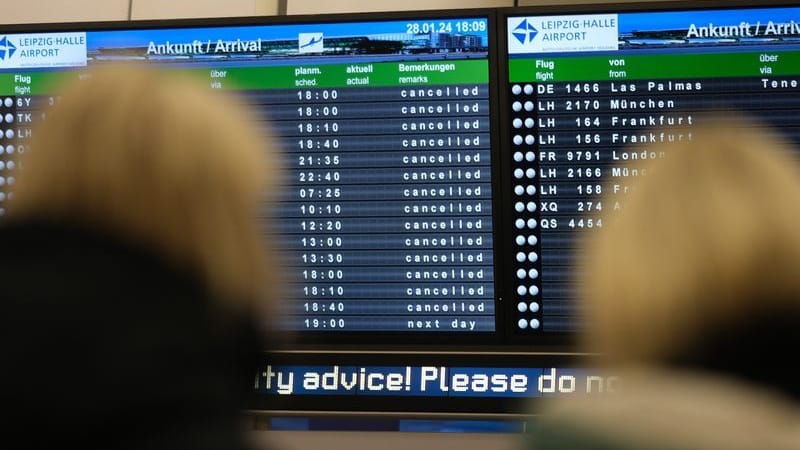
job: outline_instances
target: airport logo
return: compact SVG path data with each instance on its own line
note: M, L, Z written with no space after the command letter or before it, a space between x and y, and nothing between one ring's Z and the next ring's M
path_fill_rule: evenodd
M0 69L34 68L39 67L64 67L87 66L87 56L86 33L82 32L72 33L53 33L21 34L9 35L0 37Z
M618 34L618 14L595 14L593 15L544 16L507 18L508 34L507 38L509 54L524 54L572 52L613 51L619 49Z
M323 34L321 31L316 33L298 33L298 53L321 53L324 51Z
M3 36L0 40L0 60L5 60L12 57L16 50L16 46L6 37L8 36Z
M513 29L512 34L519 42L520 44L524 45L533 41L538 33L537 29L525 19L523 19L518 26Z

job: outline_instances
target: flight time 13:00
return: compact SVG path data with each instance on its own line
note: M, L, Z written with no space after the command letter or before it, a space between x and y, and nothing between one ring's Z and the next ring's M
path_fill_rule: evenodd
M464 20L462 21L440 22L418 22L406 24L406 33L413 34L424 34L433 32L438 33L453 33L454 31L459 33L474 32L479 32L486 31L487 23L483 20Z

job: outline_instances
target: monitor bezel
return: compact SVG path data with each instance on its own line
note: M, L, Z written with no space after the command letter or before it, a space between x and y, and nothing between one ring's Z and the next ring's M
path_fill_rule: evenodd
M0 33L131 30L135 29L190 28L272 25L443 18L486 17L489 21L489 54L490 124L493 186L494 236L502 235L510 221L510 213L499 207L511 204L510 194L504 188L510 169L510 155L504 155L503 148L509 148L510 135L502 125L508 121L508 65L506 25L508 18L526 15L617 12L621 13L692 10L717 10L782 7L800 7L798 1L768 0L761 2L736 0L730 1L711 0L707 1L680 1L527 6L518 8L443 10L317 15L125 21L0 24ZM492 336L443 334L447 342L431 344L431 334L382 333L353 333L338 335L322 332L313 334L296 333L297 342L284 346L274 353L275 362L312 361L319 364L400 365L439 364L450 366L457 364L498 367L571 367L588 355L574 352L573 335L556 334L522 337L512 334L514 317L504 313L502 287L512 285L500 278L510 271L503 255L511 255L510 243L495 239L495 303L498 307L496 321L503 328ZM516 401L492 399L422 399L418 397L269 396L254 394L250 406L253 411L347 412L435 413L456 414L468 409L479 415L525 414L525 406ZM385 342L373 343L376 335L388 337Z
M61 32L80 31L91 32L159 29L212 28L247 26L268 26L318 24L344 22L422 20L464 18L486 18L488 26L487 35L489 37L487 63L489 94L489 117L490 121L489 136L496 136L499 127L497 102L493 100L497 95L496 67L497 63L496 46L491 37L497 35L496 10L487 8L472 8L468 9L411 11L318 15L276 16L261 17L257 16L221 18L118 21L79 23L73 22L0 25L0 33ZM454 343L471 346L480 344L499 345L504 344L500 332L467 333L461 332L332 332L297 330L291 332L295 344L305 348L314 347L338 348L345 345L357 348L364 348L358 343L366 341L372 343L379 339L379 344L369 344L366 348L428 344L433 340L441 343L442 348L451 348ZM495 324L496 330L503 321L500 285L495 282L495 294L492 300L496 307ZM502 229L502 224L496 223L500 208L499 199L492 195L494 229ZM502 260L496 245L492 250L496 262L493 267L495 280L503 271L497 262ZM490 154L492 161L499 159L497 144L491 143ZM499 165L492 163L491 168L493 180L500 176ZM86 68L59 68L58 70L86 70ZM493 181L491 189L496 190L499 185L497 181Z

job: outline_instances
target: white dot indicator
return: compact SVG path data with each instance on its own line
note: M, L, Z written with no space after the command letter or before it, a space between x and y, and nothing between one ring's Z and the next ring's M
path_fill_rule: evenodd
M526 193L529 195L534 195L536 192L536 187L532 185L528 185L526 188Z
M536 203L534 202L529 202L526 204L526 208L528 212L535 212L537 208Z
M533 329L538 329L540 326L540 321L537 319L531 319L530 322L530 327Z
M535 153L531 151L525 153L525 160L529 162L531 162L535 160Z
M525 209L525 204L522 202L517 202L515 205L515 210L518 212L523 212Z
M524 158L524 154L521 152L515 152L513 155L513 157L514 161L519 162L521 162Z
M14 131L13 129L9 129L5 131L5 136L10 139L14 137Z
M9 123L13 123L14 119L14 117L11 113L7 113L5 116L5 121Z
M531 302L529 305L529 310L534 313L538 312L540 308L539 304L535 302Z
M538 240L536 236L534 235L530 235L527 241L529 245L533 246L537 244L538 242Z
M525 279L527 276L527 272L525 271L526 270L521 268L517 270L517 278L521 279Z
M4 215L5 214L5 210L4 208L0 208L0 215Z
M518 118L517 118L513 120L512 124L514 128L521 128L523 124L523 123L522 119Z
M534 268L533 268L529 270L527 275L532 279L537 279L539 275L538 271Z
M533 285L528 288L528 293L533 296L538 295L539 291L539 289L537 286Z
M0 170L4 170L6 167L5 163L1 161L0 162Z
M537 226L537 222L535 219L531 218L532 219L528 219L527 223L527 227L530 229L535 229Z
M534 120L531 118L527 118L524 123L527 129L528 128L533 128L535 124Z
M4 186L6 183L6 179L4 177L0 177L0 186Z
M5 201L6 199L6 194L2 192L0 192L0 201Z
M528 325L528 323L526 319L520 319L518 322L518 327L521 329L526 329Z
M538 259L538 254L534 252L530 252L528 255L528 261L532 262L536 262Z
M518 135L515 135L513 139L513 143L516 145L521 145L524 141L522 136Z
M534 106L533 102L529 101L526 101L524 104L524 109L529 112L534 110Z
M516 170L515 168L514 174L515 178L520 179L524 176L525 172L521 168L517 168Z
M9 177L8 176L7 181L9 185L13 185L15 182L15 178L13 177Z
M526 259L526 254L523 252L519 252L516 254L516 258L518 262L524 262Z
M523 229L525 226L525 220L520 218L515 221L515 226L519 229ZM524 258L523 259L524 261Z
M6 153L9 154L13 154L15 151L15 147L12 145L10 145L6 147Z
M526 287L521 285L522 286L518 286L517 291L518 295L525 295L527 291Z
M515 240L516 244L521 246L526 244L526 239L524 236L520 235L518 235Z
M523 106L521 102L517 101L512 104L512 107L513 111L518 112L520 112L521 111Z
M515 95L519 95L522 91L522 87L519 85L513 85L512 88L512 93Z
M515 186L514 191L516 195L521 196L525 193L525 189L520 185L516 185L518 186Z
M518 304L518 311L522 313L526 312L528 309L527 303L521 302L519 303Z
M9 97L7 97L6 99L5 97L4 103L5 107L12 107L13 105L13 99Z
M529 145L533 145L535 142L535 137L532 135L527 135L525 138L525 143Z
M531 168L528 168L525 172L525 176L528 178L535 178L536 174L536 173L535 169Z
M524 87L524 92L526 95L530 95L533 94L534 90L533 86L530 84L526 84Z

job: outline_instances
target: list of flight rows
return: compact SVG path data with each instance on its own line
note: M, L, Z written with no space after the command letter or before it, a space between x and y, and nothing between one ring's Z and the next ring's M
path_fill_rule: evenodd
M363 330L490 331L494 329L494 311L491 167L488 86L476 84L413 88L308 89L259 92L247 97L261 106L284 151L285 187L277 205L279 247L286 252L284 262L293 269L292 292L298 300L289 303L289 328L313 330Z
M724 86L746 86L748 81L692 80L679 82L657 82L668 90L655 95L645 87L655 82L646 81L626 83L602 82L532 84L533 93L511 96L518 110L512 111L512 136L513 166L519 183L535 181L540 202L536 207L537 215L550 219L540 231L545 232L588 227L570 226L568 222L577 213L598 215L604 208L620 209L616 204L604 205L597 200L599 194L625 194L631 188L625 180L642 175L641 170L627 165L631 161L657 159L665 156L663 151L647 149L648 145L691 140L693 126L704 119L697 111L710 107L743 110L746 106L763 121L780 128L790 137L800 138L800 119L790 111L771 108L791 101L800 106L800 98L774 92L756 97L735 92L719 93ZM769 104L770 110L758 111ZM523 90L525 83L518 83Z
M574 294L570 285L573 279L575 232L602 227L601 214L622 209L625 195L630 192L632 179L646 174L642 170L627 164L668 157L662 149L647 149L649 145L690 141L693 127L703 121L703 110L728 110L749 112L763 121L782 130L788 137L800 142L800 119L792 111L800 107L800 98L781 88L787 84L765 82L760 79L698 79L694 80L651 80L624 82L516 83L522 91L510 98L520 104L511 113L512 120L518 117L517 128L511 123L511 134L521 136L522 145L515 147L512 164L523 182L529 180L535 183L538 198L535 213L522 212L524 217L537 217L537 233L541 239L541 276L547 282L542 292L548 315L572 315ZM601 195L613 194L614 198L602 200Z

